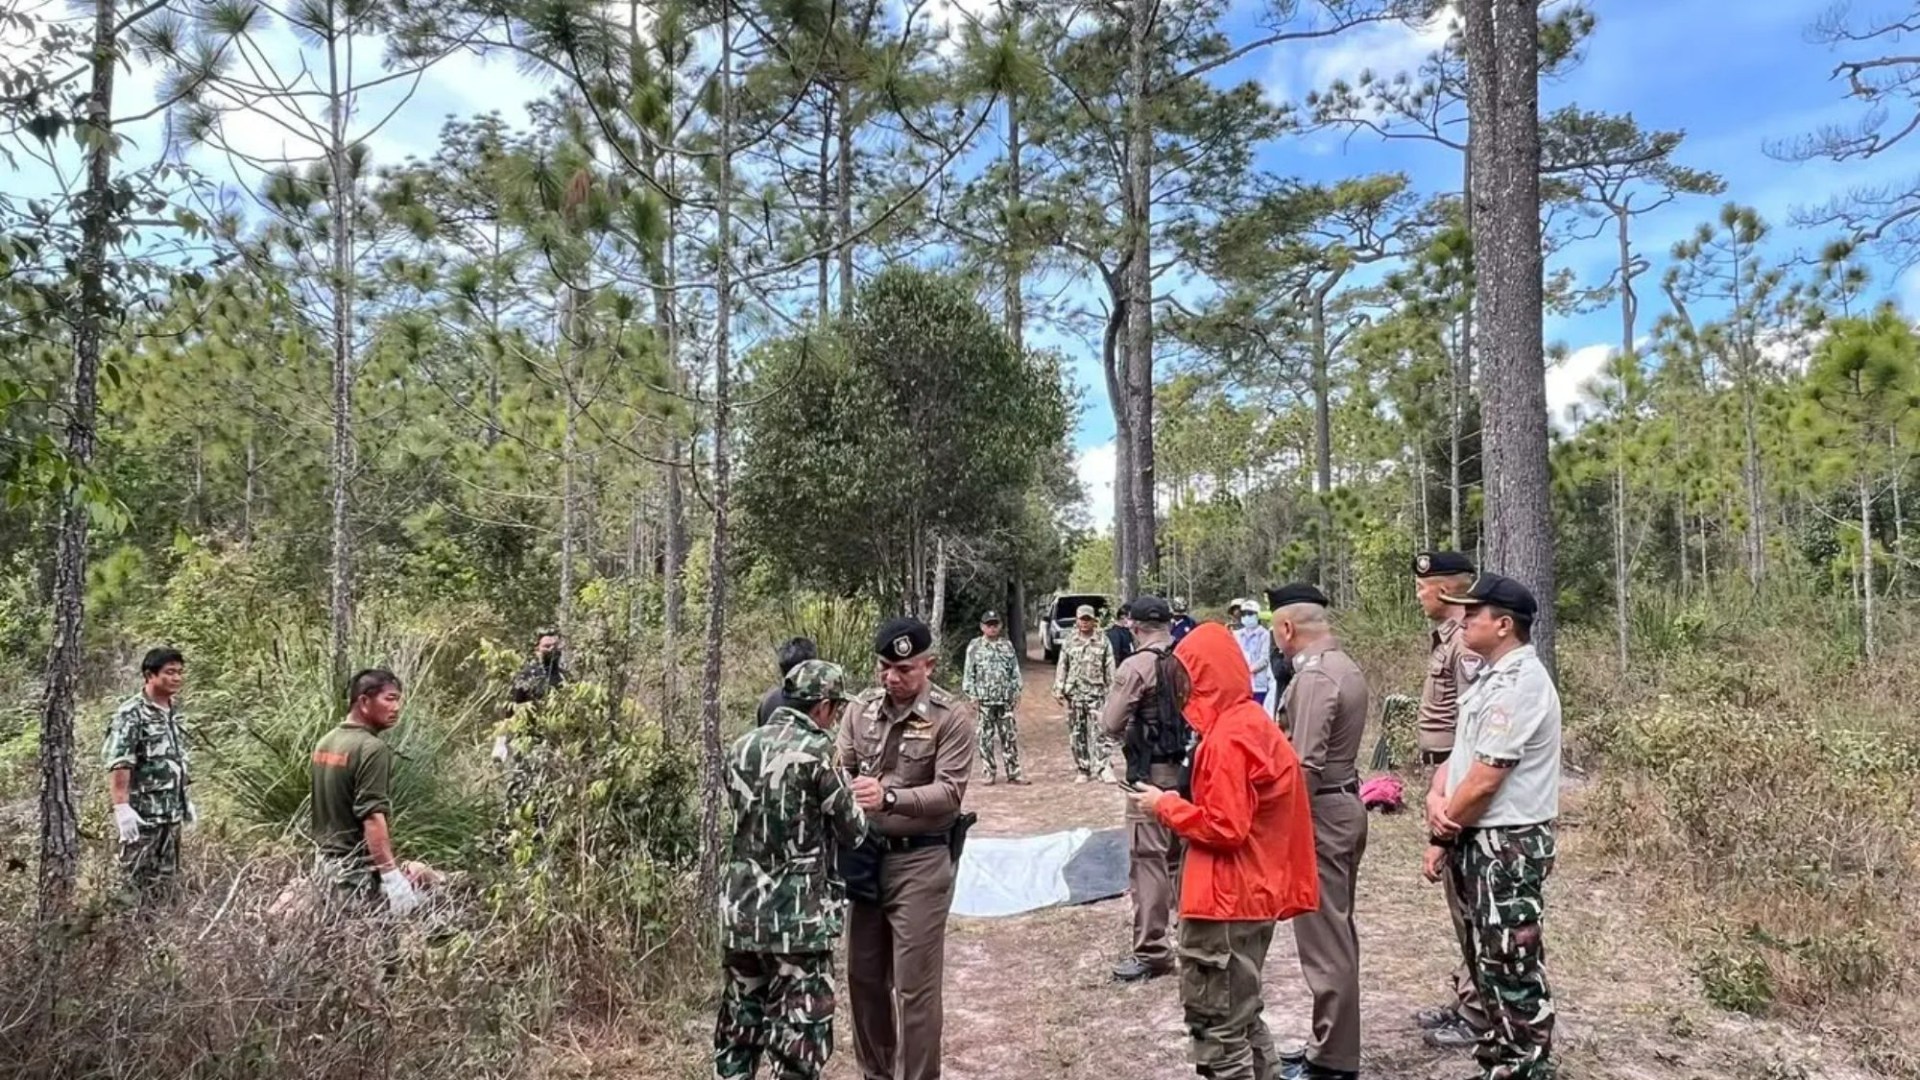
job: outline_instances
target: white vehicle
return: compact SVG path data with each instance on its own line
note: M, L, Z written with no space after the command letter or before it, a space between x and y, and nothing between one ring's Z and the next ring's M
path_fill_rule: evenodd
M1091 606L1103 617L1111 610L1111 601L1107 596L1096 594L1072 594L1063 593L1054 595L1040 613L1040 630L1043 655L1046 662L1053 663L1057 661L1064 636L1073 632L1077 609L1082 606Z

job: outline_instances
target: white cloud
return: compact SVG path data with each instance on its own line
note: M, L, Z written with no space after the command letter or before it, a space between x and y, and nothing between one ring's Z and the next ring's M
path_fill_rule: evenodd
M1895 296L1895 300L1904 315L1911 319L1920 317L1920 266L1910 267L1899 276Z
M1570 432L1579 426L1576 407L1593 401L1585 389L1588 383L1601 373L1615 350L1613 346L1597 343L1575 350L1557 363L1550 364L1546 372L1545 385L1548 415L1551 423L1562 431Z
M1117 462L1117 447L1113 440L1081 450L1076 457L1076 474L1084 489L1089 513L1095 532L1111 533L1115 509L1114 493Z
M1383 79L1415 71L1425 59L1445 45L1457 16L1451 3L1427 21L1413 24L1397 22L1371 24L1341 33L1324 45L1302 52L1276 51L1266 82L1269 95L1278 100L1298 100L1311 91L1323 89L1337 80L1353 85L1365 71Z

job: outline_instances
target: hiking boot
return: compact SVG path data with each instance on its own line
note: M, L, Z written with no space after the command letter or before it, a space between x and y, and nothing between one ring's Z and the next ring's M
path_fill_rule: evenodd
M1453 1022L1423 1032L1423 1042L1433 1048L1447 1050L1470 1049L1480 1042L1480 1033L1462 1019L1456 1017Z
M996 784L996 780L993 774L989 773L984 778L984 786L993 786Z
M1305 1065L1304 1080L1358 1080L1358 1071L1340 1070L1326 1068L1310 1062Z
M1171 965L1157 967L1150 965L1136 956L1128 956L1113 967L1112 972L1115 981L1124 982L1137 982L1168 974L1173 970Z
M1433 1006L1421 1009L1412 1014L1413 1021L1420 1030L1430 1030L1462 1021L1457 1006L1451 1005L1443 1006Z

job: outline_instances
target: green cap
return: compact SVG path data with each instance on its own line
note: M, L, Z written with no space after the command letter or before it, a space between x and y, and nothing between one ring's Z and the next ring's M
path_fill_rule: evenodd
M783 682L783 694L790 700L809 703L847 700L845 671L838 665L824 660L814 659L801 662L789 671Z

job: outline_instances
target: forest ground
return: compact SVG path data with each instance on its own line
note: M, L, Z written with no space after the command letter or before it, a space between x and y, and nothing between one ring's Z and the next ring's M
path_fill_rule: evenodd
M1646 901L1661 885L1584 856L1581 791L1567 792L1558 867L1548 886L1547 936L1559 1019L1556 1051L1567 1080L1851 1080L1872 1075L1851 1064L1839 1039L1717 1009L1705 1000L1677 941L1658 931ZM1113 984L1108 970L1129 942L1129 907L1124 898L1006 918L957 918L950 923L946 973L945 1075L952 1080L1168 1080L1190 1076L1175 977L1134 985ZM1428 1050L1411 1020L1413 1010L1442 1000L1456 953L1440 893L1418 874L1424 836L1415 816L1372 814L1356 904L1361 937L1364 1010L1363 1076L1383 1080L1448 1080L1476 1075L1469 1054ZM1074 784L1062 709L1050 697L1051 671L1029 657L1019 718L1023 760L1030 787L971 785L966 803L981 816L976 835L1017 836L1121 823L1122 797L1110 784ZM683 1017L679 1035L609 1054L580 1047L554 1051L553 1074L577 1077L704 1076L711 1019ZM1266 1018L1282 1048L1302 1041L1309 1031L1309 1001L1288 927L1280 928L1265 968ZM859 1080L844 992L827 1080ZM1373 687L1375 696L1416 687Z

